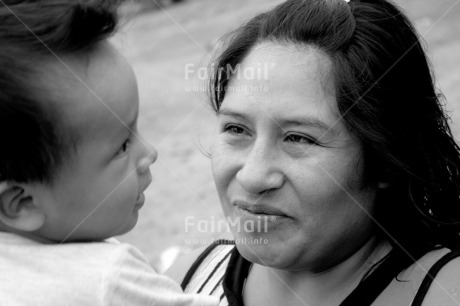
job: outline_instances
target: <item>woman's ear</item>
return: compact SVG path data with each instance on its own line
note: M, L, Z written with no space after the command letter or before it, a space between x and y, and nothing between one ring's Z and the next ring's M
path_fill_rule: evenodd
M378 189L383 190L388 188L391 184L391 182L394 182L397 177L398 173L399 172L395 170L393 166L387 166L384 162L378 172L379 174L378 178L378 183L377 185Z
M20 184L5 182L0 182L0 222L13 229L21 231L30 232L40 229L45 224L45 214L34 202L34 195L28 191L27 184Z

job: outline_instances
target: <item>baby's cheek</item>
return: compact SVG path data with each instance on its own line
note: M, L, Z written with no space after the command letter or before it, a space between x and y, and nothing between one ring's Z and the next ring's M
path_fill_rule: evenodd
M123 182L115 187L112 192L113 193L113 197L111 196L115 201L119 202L119 205L127 205L133 203L139 195L139 190L140 192L137 182L137 180L133 178L128 178Z
M133 179L129 180L126 181L126 184L124 188L125 190L126 195L130 197L134 197L135 199L139 196L142 191L142 186L140 186L140 182L136 177L136 180L133 176Z

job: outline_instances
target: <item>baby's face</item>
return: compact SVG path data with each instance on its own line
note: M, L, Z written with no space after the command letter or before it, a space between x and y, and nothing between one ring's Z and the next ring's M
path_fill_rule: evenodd
M65 126L76 134L76 152L68 158L63 167L57 174L52 186L38 185L39 193L38 200L46 213L46 223L37 233L40 237L59 241L96 240L126 233L134 227L138 218L138 213L144 202L143 192L151 182L149 167L158 155L153 147L147 146L137 131L138 103L138 93L136 79L130 66L121 55L110 46L104 45L88 58L64 58L65 65L58 61L49 65L51 73L46 74L44 88L52 93L52 100L56 105Z

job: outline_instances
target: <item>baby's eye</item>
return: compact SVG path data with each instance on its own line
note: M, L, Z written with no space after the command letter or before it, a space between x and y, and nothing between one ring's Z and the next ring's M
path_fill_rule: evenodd
M306 137L298 134L289 134L285 139L286 141L295 143L312 144L317 144L317 142L311 138Z
M118 156L126 154L129 150L131 145L131 138L129 138L125 140L125 141L119 149L117 153L116 152L116 156Z

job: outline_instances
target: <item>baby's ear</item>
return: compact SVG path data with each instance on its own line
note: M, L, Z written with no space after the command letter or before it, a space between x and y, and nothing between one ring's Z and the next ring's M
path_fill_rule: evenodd
M0 222L9 227L16 230L30 232L40 229L45 224L45 215L38 206L35 205L34 200L34 196L28 192L27 184L20 184L5 182L0 182Z

